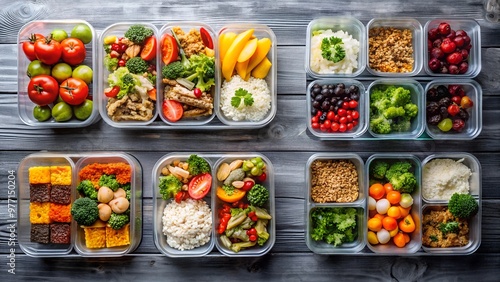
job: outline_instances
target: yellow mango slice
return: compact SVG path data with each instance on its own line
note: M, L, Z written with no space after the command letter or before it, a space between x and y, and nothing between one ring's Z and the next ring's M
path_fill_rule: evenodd
M247 61L241 62L237 62L235 68L237 73L242 79L246 80L248 79L244 79L247 77L247 68L249 61L248 59Z
M205 47L205 55L209 57L213 57L215 56L215 52L214 50L207 47Z
M250 59L247 69L247 72L250 73L267 55L271 47L272 43L270 39L268 38L263 38L259 40L258 39L256 51Z
M272 64L266 56L252 71L251 73L253 77L263 79L266 77L272 65Z
M239 55L252 35L253 35L254 29L250 29L238 34L227 51L222 62L222 73L226 81L230 81L233 72Z
M257 45L258 39L256 38L252 39L250 39L246 44L245 46L239 55L237 61L241 63L249 60L255 52L257 48Z
M233 42L237 35L236 33L232 32L228 32L226 33L222 33L219 37L219 44L220 58L221 62L222 62L224 58L227 51Z

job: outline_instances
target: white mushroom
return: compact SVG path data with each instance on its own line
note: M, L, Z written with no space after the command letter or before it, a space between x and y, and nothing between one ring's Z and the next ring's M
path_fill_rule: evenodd
M99 203L107 203L111 201L113 199L114 195L113 191L109 188L105 186L103 186L99 188L97 198Z
M120 214L126 211L129 207L129 202L126 198L122 197L118 197L120 198L113 199L113 200L109 202L109 204L114 213Z

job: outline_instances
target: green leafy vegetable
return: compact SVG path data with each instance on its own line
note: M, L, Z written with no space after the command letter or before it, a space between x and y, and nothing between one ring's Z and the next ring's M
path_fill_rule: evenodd
M147 38L154 35L154 34L153 30L142 25L136 24L131 26L130 26L128 30L125 32L124 36L133 42L137 44L142 44L145 40Z
M206 173L210 172L210 166L206 160L198 155L193 154L191 155L190 155L186 162L188 163L188 170L190 174L194 176L202 173Z
M324 241L335 246L335 247L339 246L343 243L352 242L356 239L357 233L357 226L356 219L357 211L355 208L345 207L341 207L337 208L317 208L313 210L311 214L312 224L311 236L314 241Z
M453 222L441 223L438 228L443 234L452 233L458 233L459 231L459 226L458 222L452 221Z
M87 197L93 200L97 200L97 196L98 192L95 188L90 180L84 180L80 182L77 187L77 190L82 196Z
M252 106L254 102L254 100L251 93L250 93L246 90L242 88L240 88L235 91L235 97L234 95L231 99L231 104L233 107L237 108L240 106L242 99L245 106Z
M341 61L345 58L346 55L344 47L342 45L342 39L334 36L327 38L323 38L321 45L322 57L326 59L335 63L337 63Z
M104 174L100 177L99 182L99 186L101 187L105 186L109 188L115 192L119 187L120 189L120 185L116 179L116 176L114 175L108 175Z

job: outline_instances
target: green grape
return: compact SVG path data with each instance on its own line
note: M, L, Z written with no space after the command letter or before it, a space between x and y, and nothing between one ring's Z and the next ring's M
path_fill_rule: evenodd
M260 176L262 174L262 170L256 166L254 166L251 170L251 172L250 170L251 175L256 176Z
M437 125L440 130L444 132L448 132L452 128L453 124L452 120L450 118L446 118L442 120Z

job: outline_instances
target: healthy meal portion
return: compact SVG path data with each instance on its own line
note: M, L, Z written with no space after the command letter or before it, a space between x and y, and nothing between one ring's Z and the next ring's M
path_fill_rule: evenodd
M471 169L464 164L463 163L463 159L459 160L447 159L433 159L424 165L422 171L422 196L428 200L449 200L454 193L470 193L470 185L469 181L472 174Z
M391 27L376 27L370 29L368 41L369 48L368 53L368 59L370 68L376 71L394 73L407 73L413 71L414 65L413 35L411 29Z
M118 163L94 163L87 165L80 170L78 176L80 181L76 189L80 197L75 200L71 209L71 214L79 226L84 229L85 243L86 247L90 249L109 248L130 245L130 218L134 216L130 213L131 199L131 168L129 164L120 162Z
M358 174L356 166L349 160L314 160L310 166L311 174L311 197L314 203L338 202L337 203L353 202L357 200L359 195L359 191Z
M35 166L28 169L29 174L30 210L29 216L31 225L30 240L32 242L43 244L71 244L71 198L72 170L70 166Z
M368 231L367 235L368 243L372 245L385 244L392 244L399 248L404 248L410 241L419 219L414 217L415 211L411 212L414 200L412 195L418 187L417 179L414 172L415 168L411 162L404 160L391 162L383 160L376 160L371 163L369 168L370 178L369 196L368 201L369 217L367 223Z
M177 122L178 120L195 119L212 116L214 108L215 72L215 55L213 43L210 33L206 29L202 27L198 29L194 28L190 29L187 33L180 27L173 27L170 32L163 35L161 42L161 48L162 60L165 65L162 69L162 81L165 85L162 109L164 117L170 122Z
M210 164L203 158L194 154L189 156L186 160L176 159L162 168L159 183L159 192L163 200L168 202L164 209L162 219L162 232L166 236L165 240L169 246L180 251L189 250L202 246L210 242L212 230L212 215L210 206L205 198L211 190L212 180Z
M335 31L328 29L326 30L319 30L313 31L311 41L310 64L311 71L321 74L352 74L358 67L358 61L360 49L360 45L359 41L343 30Z
M261 247L266 245L270 237L268 230L269 221L273 219L269 212L270 204L270 193L268 189L264 184L267 178L267 165L261 157L254 157L250 159L236 159L230 162L225 162L221 163L217 170L217 177L218 185L216 195L219 200L218 202L216 218L219 222L216 231L222 246L228 250L237 253L244 249Z
M116 122L127 121L134 121L145 122L149 121L154 117L156 96L156 52L157 40L152 29L143 25L136 24L129 27L122 37L115 35L108 35L103 38L104 49L106 54L103 63L109 74L105 80L108 86L104 90L104 94L107 98L106 105L107 116Z
M358 210L352 207L336 207L334 208L315 208L311 213L311 238L316 241L323 241L336 247L342 246L342 244L354 242L357 238L358 234L357 220Z
M227 119L233 121L248 121L257 122L263 120L268 114L271 108L272 99L271 94L272 94L266 79L271 68L272 64L267 55L273 44L270 39L265 37L257 38L254 34L254 29L249 29L238 34L231 32L221 33L219 37L219 52L221 60L221 70L224 80L220 92L220 107L222 112Z
M78 121L85 121L93 114L93 104L90 89L93 77L93 70L83 62L88 58L86 47L92 40L92 32L89 26L85 24L76 24L69 34L65 29L57 28L51 30L50 34L45 35L38 33L33 33L21 43L24 54L30 62L26 71L27 75L30 79L27 88L27 93L30 100L35 104L32 112L34 119L40 122L48 121L67 122L74 118Z

